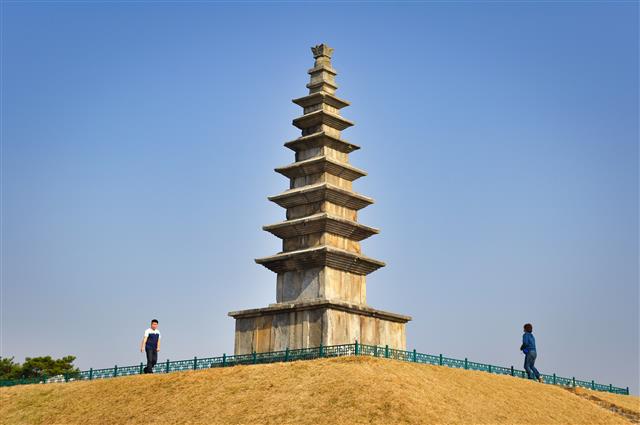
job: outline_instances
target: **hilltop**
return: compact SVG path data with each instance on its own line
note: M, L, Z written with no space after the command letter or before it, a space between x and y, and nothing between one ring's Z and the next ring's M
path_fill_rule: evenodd
M338 358L234 367L156 375L144 375L92 381L0 388L0 416L3 424L257 424L316 424L320 423L385 424L621 424L637 423L640 416L640 398L632 396L625 396L580 389L576 391L516 378L479 372L366 357L345 357Z

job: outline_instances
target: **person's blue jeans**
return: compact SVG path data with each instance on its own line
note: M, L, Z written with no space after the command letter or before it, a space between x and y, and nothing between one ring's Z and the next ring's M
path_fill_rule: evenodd
M536 351L530 351L525 355L524 368L529 379L539 379L540 374L534 365L537 356Z

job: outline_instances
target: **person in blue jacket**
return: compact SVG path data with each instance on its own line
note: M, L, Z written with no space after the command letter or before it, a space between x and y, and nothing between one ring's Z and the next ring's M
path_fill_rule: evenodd
M523 341L520 350L525 354L524 367L529 379L536 379L540 382L543 382L541 375L534 365L537 356L535 338L532 333L532 325L528 322L524 327Z

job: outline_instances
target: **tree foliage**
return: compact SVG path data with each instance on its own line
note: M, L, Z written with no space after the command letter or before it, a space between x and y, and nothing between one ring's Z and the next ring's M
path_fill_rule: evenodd
M9 358L0 358L0 380L44 377L42 376L50 377L58 375L63 375L72 376L79 373L79 369L73 366L73 362L76 356L66 356L59 359L55 359L50 356L27 358L22 365L13 361L13 357Z
M4 380L19 379L21 376L21 364L14 362L14 357L6 358L8 357L0 357L0 380Z

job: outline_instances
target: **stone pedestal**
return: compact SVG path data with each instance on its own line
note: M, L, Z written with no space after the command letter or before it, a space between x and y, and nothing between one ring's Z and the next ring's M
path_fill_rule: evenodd
M405 324L410 317L373 309L366 306L322 299L317 299L298 303L286 304L272 304L270 307L229 313L236 318L235 354L244 354L253 352L278 351L288 348L303 348L352 343L356 341L370 345L388 345L393 348L406 348Z
M366 275L384 266L383 262L361 254L360 242L380 231L357 222L357 211L375 202L370 198L353 191L352 182L367 173L349 164L349 154L360 147L341 139L341 131L354 124L340 115L340 110L350 103L335 96L337 74L330 61L333 50L324 44L312 48L315 60L314 67L310 69L309 95L292 100L303 108L303 115L293 120L293 125L301 129L302 136L284 145L295 152L295 162L274 170L290 179L289 189L268 199L286 209L286 220L262 228L283 240L283 250L275 255L254 260L277 273L276 303L264 308L229 312L236 320L235 354L241 354L352 343L356 340L364 344L385 345L400 349L406 349L405 325L411 317L377 310L366 305Z

